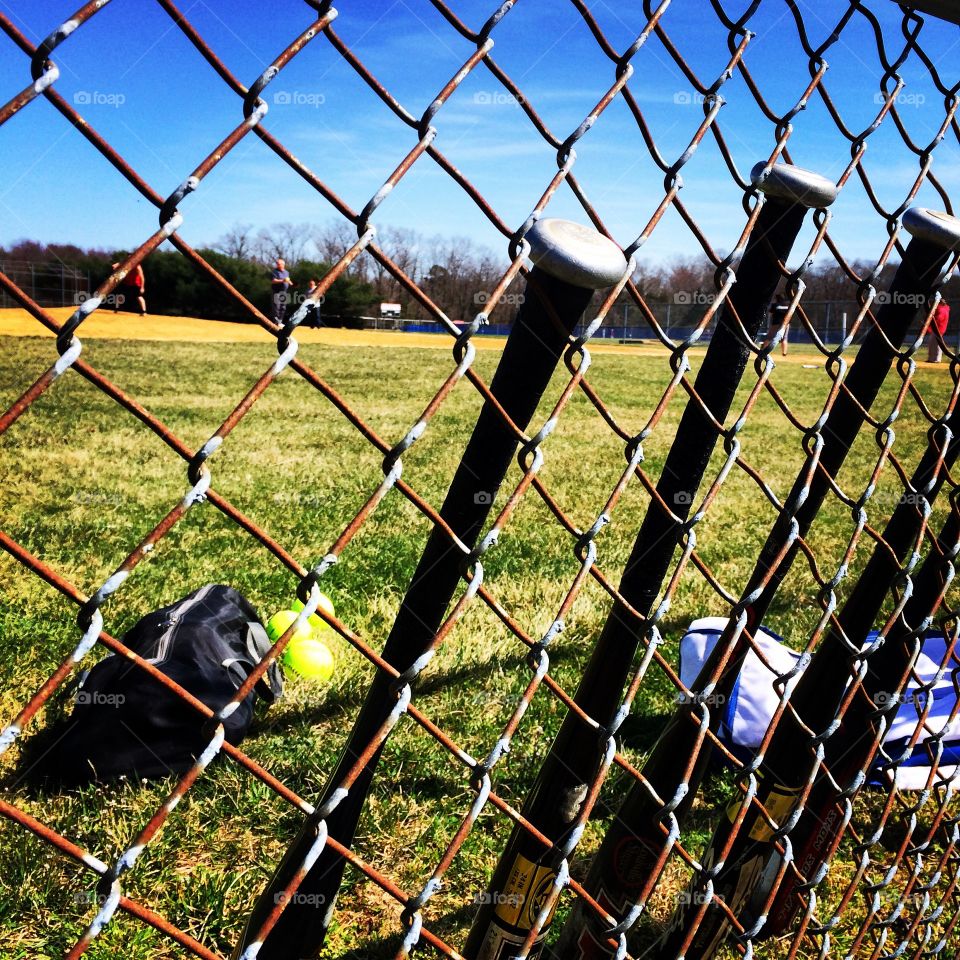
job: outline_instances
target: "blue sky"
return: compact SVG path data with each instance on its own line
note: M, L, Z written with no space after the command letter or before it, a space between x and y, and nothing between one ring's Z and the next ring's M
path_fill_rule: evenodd
M242 105L153 0L113 0L54 53L62 75L55 85L158 191L167 195L240 120ZM48 103L37 100L0 128L0 245L24 238L110 248L134 246L154 231L158 215ZM326 39L319 36L268 87L265 125L354 208L361 209L417 138L372 92ZM556 169L555 154L482 64L471 74L435 119L437 146L478 187L508 224L520 226ZM613 81L613 68L568 0L520 0L494 32L493 56L525 93L555 134L566 137ZM342 0L334 29L409 112L419 116L472 50L426 0ZM212 244L237 222L263 226L280 221L325 224L336 212L250 134L181 205L184 238L196 245ZM662 179L625 104L618 99L578 145L575 172L617 241L626 246L639 233L663 196ZM182 0L180 7L230 69L248 85L314 17L303 0L211 2ZM376 226L406 226L429 235L464 236L501 253L507 246L461 189L425 156L375 213ZM664 157L679 157L703 117L689 84L655 37L635 56L631 85ZM795 102L810 79L787 6L780 0L765 0L751 26L757 32L745 60L774 111L783 111ZM744 225L741 197L709 136L684 171L683 199L716 249L729 250ZM867 22L859 16L830 53L827 85L850 129L864 129L874 117L881 66ZM725 34L705 0L674 0L662 23L701 80L716 78L728 60ZM719 125L742 172L773 149L773 126L759 111L741 78L725 84ZM796 162L836 179L849 159L849 148L817 96L795 122L790 145ZM888 119L870 140L865 165L883 203L896 206L908 190L919 166ZM876 259L884 243L883 225L854 179L837 202L832 232L848 256ZM915 139L929 141L944 115L941 100L914 56L903 71L908 82L900 110ZM80 0L0 0L0 7L34 43L68 17ZM615 48L626 49L645 23L641 3L607 0L590 6ZM678 216L670 212L641 254L653 263L698 251L697 244ZM960 71L960 28L940 23L924 29L925 47L950 83ZM0 100L6 101L30 81L28 60L5 35L0 35ZM826 36L846 2L800 3L814 43ZM960 185L959 151L952 133L935 154L934 170L952 191ZM902 47L899 10L889 0L871 0L893 49ZM497 3L452 0L451 6L466 23L477 29ZM549 214L584 220L571 192L563 187L549 208ZM943 206L927 187L918 202Z

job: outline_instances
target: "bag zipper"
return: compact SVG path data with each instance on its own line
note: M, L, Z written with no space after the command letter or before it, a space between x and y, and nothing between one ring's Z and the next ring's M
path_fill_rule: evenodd
M147 661L155 665L161 663L166 658L174 636L180 624L185 613L194 606L206 598L207 594L211 591L214 585L205 585L194 597L180 605L171 616L169 626L158 642L157 646L156 655Z

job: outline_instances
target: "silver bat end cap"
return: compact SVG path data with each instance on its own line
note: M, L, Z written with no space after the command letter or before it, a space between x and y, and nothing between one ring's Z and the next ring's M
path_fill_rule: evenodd
M941 211L920 207L911 207L903 214L902 224L912 237L930 242L945 249L951 250L960 248L960 219Z
M770 166L765 162L758 162L751 171L751 180L758 189L766 195L812 208L822 208L831 205L837 196L837 187L831 180L818 174L790 164L776 164Z
M614 285L622 278L627 267L627 261L621 249L611 240L594 229L572 221L554 218L538 220L525 236L531 247L529 257L535 265L554 277L576 286L589 289L600 289Z

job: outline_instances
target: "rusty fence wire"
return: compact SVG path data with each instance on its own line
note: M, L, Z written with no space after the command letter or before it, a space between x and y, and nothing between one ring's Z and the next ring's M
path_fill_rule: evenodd
M173 0L155 0L237 102L203 157L183 157L183 182L166 196L150 185L58 90L57 50L63 44L80 44L107 0L91 0L35 46L2 11L0 27L23 53L23 89L0 108L0 125L44 99L158 214L158 226L63 324L27 295L9 274L0 273L1 292L57 337L48 369L0 416L0 432L31 429L24 413L64 378L81 377L160 438L185 467L184 493L90 594L0 529L1 548L77 608L77 645L2 729L0 746L7 751L35 725L47 701L103 649L134 658L138 667L191 704L210 744L137 834L123 839L110 863L89 855L82 843L0 797L0 813L90 871L97 896L85 930L67 955L81 957L121 912L153 927L195 957L220 958L225 945L205 944L124 892L127 876L140 868L153 842L218 753L308 817L318 797L300 795L224 737L218 716L105 630L112 594L137 590L137 569L192 509L206 501L263 547L292 578L311 613L327 570L350 557L351 543L386 498L402 498L453 536L402 461L455 390L471 388L494 403L488 385L474 369L473 335L489 320L485 311L461 328L377 244L377 218L414 166L432 164L457 185L502 237L511 261L488 301L496 305L516 279L528 275L526 235L563 188L579 203L583 222L610 236L577 173L578 155L612 106L627 111L663 181L647 187L649 210L623 247L628 258L656 250L658 226L669 211L685 224L688 242L714 265L716 293L684 340L671 340L632 278L621 289L656 337L656 359L666 384L654 408L629 425L617 417L590 376L590 337L604 322L620 289L593 306L585 335L571 338L564 356L567 380L551 398L550 418L527 435L508 422L520 445L520 479L475 551L463 550L467 588L449 613L432 646L440 647L473 605L486 605L526 656L529 679L485 757L475 757L417 706L416 680L429 658L402 674L380 655L377 638L360 636L337 617L320 614L375 669L397 679L396 707L369 747L371 752L401 723L441 746L473 794L437 863L422 864L423 887L403 890L390 862L366 861L328 836L325 840L394 904L400 957L417 950L461 957L469 915L458 939L436 933L434 919L464 907L445 898L443 885L482 812L529 832L548 852L555 844L498 792L499 767L534 698L550 698L598 729L597 770L578 817L585 826L608 774L625 794L632 783L649 789L662 805L665 842L649 887L706 876L699 843L671 830L681 779L666 796L648 783L639 760L617 749L617 731L586 715L550 671L549 649L589 579L630 611L616 586L619 572L602 563L605 528L635 523L617 507L631 485L671 517L674 505L657 501L657 478L644 467L644 444L663 436L665 412L695 395L691 374L699 341L736 283L736 269L762 206L760 191L733 159L737 128L723 119L728 98L748 98L769 126L765 164L792 162L791 139L804 136L805 106L818 100L849 147L836 183L841 198L859 184L859 208L878 252L866 273L839 250L827 210L815 211L812 231L781 273L791 297L788 322L805 327L823 373L823 401L814 414L797 412L773 376L783 326L752 345L753 371L744 400L718 429L724 455L684 518L676 517L680 548L650 616L633 611L642 649L619 703L619 724L655 675L680 698L691 695L661 645L661 624L684 577L694 575L714 597L712 612L738 617L746 605L737 585L721 582L697 549L697 535L732 475L744 477L775 513L788 519L800 504L781 501L765 472L748 460L738 440L761 398L773 398L781 425L808 454L812 476L825 419L843 392L855 340L875 323L880 272L905 253L901 219L923 188L951 215L951 197L933 162L942 143L960 141L956 112L960 72L928 55L926 40L957 28L938 18L878 0L820 5L815 13L793 0L696 4L696 14L727 35L720 73L700 77L683 56L696 35L679 27L679 2L633 4L630 19L642 21L630 44L615 46L585 0L569 0L581 32L608 60L607 90L573 130L552 130L497 59L496 38L518 8L538 0L509 0L468 26L443 0L423 0L426 36L456 36L470 53L421 115L414 114L388 91L338 32L338 19L351 17L350 4L305 3L303 28L258 77L238 79ZM298 357L297 327L308 313L304 304L280 327L248 301L178 234L196 191L238 143L256 136L355 229L356 239L319 282L318 298L360 258L372 258L447 331L452 354L448 373L404 437L381 437L333 387ZM276 339L277 356L199 449L186 444L157 415L83 358L84 324L144 259L168 240L205 280L220 287ZM804 918L771 956L828 956L841 930L847 956L956 956L959 943L958 830L953 774L938 771L940 730L931 737L932 774L919 796L891 785L862 818L847 816L846 836L856 859L839 895L817 901L826 873L804 878ZM383 476L323 556L297 557L216 489L217 452L281 374L288 369L321 394L383 459ZM270 131L268 90L291 61L317 48L344 61L408 130L410 148L375 195L352 207ZM940 442L960 395L960 361L950 342L944 343L951 386L948 397L929 404L914 381L920 339L887 346L894 362L892 406L865 414L877 442L875 465L862 491L831 481L829 497L852 512L840 565L825 567L803 535L795 538L823 616L801 647L811 655L832 623L853 557L881 540L885 506L870 501L879 478L893 474L907 496L911 465L898 459L893 423L908 407L929 424L931 444ZM467 78L480 70L516 103L557 163L522 223L505 220L443 152L443 113ZM512 515L524 497L540 499L568 538L579 568L544 636L531 636L512 616L495 583L484 583L481 556L508 533ZM576 395L584 396L625 453L623 472L612 490L595 490L595 522L581 528L539 473L554 427ZM634 904L629 916L611 916L572 864L576 842L556 851L555 879L520 956L528 954L554 902L580 904L607 933L610 956L657 956L631 939L646 902ZM712 244L682 199L683 178L696 176L696 151L708 138L716 147L731 194L743 198L743 217L725 254ZM664 154L644 112L644 80L665 58L680 70L703 116L689 123L680 152ZM764 30L787 34L803 49L808 77L783 113L771 106L751 71L751 49ZM841 344L825 345L804 310L804 276L816 257L839 264L849 284L845 296L857 304ZM863 130L847 126L842 92L831 89L829 63L855 55L845 40L852 31L876 114ZM868 146L878 131L892 128L917 161L893 201L871 181ZM915 143L902 100L904 66L924 71L943 100L924 107L935 118L936 136ZM943 549L947 582L957 544L937 543L932 510L921 498L922 527L914 549L897 565L899 589L906 592L921 555ZM949 638L940 677L958 675L956 597L946 588L927 615ZM697 749L724 752L746 791L756 768L729 753L705 716ZM234 704L244 699L285 645L285 635L236 693ZM759 951L733 905L712 905L729 913L740 937L731 949ZM950 467L940 462L949 514L960 511ZM897 11L898 31L882 30L875 10ZM861 682L860 659L850 656L852 682ZM895 824L908 824L894 845L887 836ZM894 773L901 758L887 757L884 768ZM784 694L773 723L790 708ZM851 697L836 706L838 723ZM929 301L924 334L936 304ZM810 744L829 740L811 731Z

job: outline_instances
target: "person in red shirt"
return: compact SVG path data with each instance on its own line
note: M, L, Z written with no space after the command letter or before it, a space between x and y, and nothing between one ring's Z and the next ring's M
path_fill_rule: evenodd
M928 346L928 362L937 363L941 361L942 357L941 340L944 340L949 322L950 310L949 306L945 301L941 301L936 308L929 333Z
M141 316L145 316L146 312L145 297L145 277L142 265L138 264L124 279L118 289L119 293L114 295L114 314L123 305L127 304L128 300L132 304L136 302ZM112 270L118 269L121 261L112 264Z

